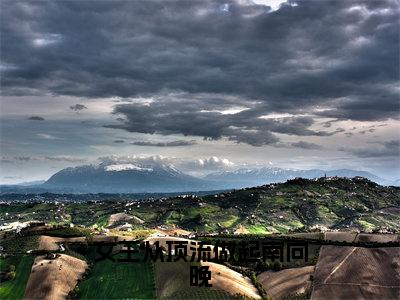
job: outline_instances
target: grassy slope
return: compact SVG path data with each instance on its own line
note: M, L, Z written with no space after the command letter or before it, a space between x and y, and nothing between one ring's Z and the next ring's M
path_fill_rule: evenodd
M31 272L31 268L34 260L34 256L26 255L22 256L16 268L16 276L13 280L5 282L0 285L0 299L4 300L7 299L23 299L25 288L29 278ZM3 259L1 259L2 263L1 264L2 268L8 263Z
M22 254L26 253L26 251L34 249L37 249L38 245L38 236L17 236L11 239L2 240L1 242L1 246L4 247L4 251L8 253L17 253Z
M149 262L143 263L145 262L113 262L109 260L104 260L99 262L95 263L88 278L80 283L78 285L77 292L80 299L119 299L123 298L146 299L155 299L154 278L151 264ZM115 258L123 258L127 255L120 254L115 256Z
M61 210L70 215L73 223L88 226L96 224L101 227L111 214L125 211L142 219L146 222L141 225L134 224L134 229L144 229L163 224L174 226L189 230L211 232L220 231L227 228L233 231L241 224L252 233L271 233L278 232L285 233L292 229L299 229L316 225L323 225L334 229L339 228L357 227L361 229L375 229L381 226L385 226L400 231L400 215L396 213L381 213L380 209L391 207L400 208L400 189L380 186L366 180L335 179L331 180L323 178L317 181L311 180L293 180L286 183L251 188L202 197L184 198L171 198L158 202L143 202L126 207L124 202L80 203L67 203ZM59 209L53 204L17 204L5 207L11 214L22 213L20 217L24 220L33 218L46 221L55 218L53 214ZM36 214L32 215L33 210Z
M193 289L193 288L189 290L188 289L180 291L175 293L168 298L171 299L180 299L184 300L191 299L206 299L221 300L246 299L243 297L235 297L225 292L217 290L214 290L210 288L203 288L199 287Z
M109 220L109 216L107 215L103 215L97 218L99 219L97 220L96 225L100 228L106 227L108 224Z
M284 233L289 230L319 224L334 228L341 228L353 224L365 229L373 229L379 226L385 226L399 230L400 226L396 225L400 220L400 216L392 214L381 215L378 210L387 207L400 207L399 189L382 187L371 182L360 180L339 179L328 181L322 180L317 181L309 180L293 181L278 185L247 189L247 195L242 191L237 191L222 198L212 197L206 197L208 201L228 209L234 204L238 206L241 222L235 223L241 223L252 233L264 233L279 232Z

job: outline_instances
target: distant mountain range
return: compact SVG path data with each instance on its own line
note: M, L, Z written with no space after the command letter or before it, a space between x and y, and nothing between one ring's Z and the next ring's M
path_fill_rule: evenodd
M363 177L382 185L398 185L400 181L391 181L383 179L369 172L363 171L358 171L347 169L341 169L326 171L318 169L304 170L295 170L272 167L265 167L261 168L245 168L233 171L228 171L212 173L206 176L205 179L220 182L228 183L237 188L267 184L277 182L285 182L286 180L298 177L310 179L322 177L326 176L330 177L334 176L351 178L356 176Z
M361 176L382 185L399 185L399 181L392 182L381 178L369 172L344 169L326 171L317 169L307 170L292 170L273 167L255 168L245 168L232 171L216 172L200 178L188 175L178 170L172 165L157 163L146 164L120 163L102 163L98 165L88 165L66 168L56 173L43 183L28 185L1 185L1 193L42 193L46 192L59 193L160 193L206 191L216 190L233 189L256 186L277 182L281 182L298 177L312 179L326 176L351 177Z

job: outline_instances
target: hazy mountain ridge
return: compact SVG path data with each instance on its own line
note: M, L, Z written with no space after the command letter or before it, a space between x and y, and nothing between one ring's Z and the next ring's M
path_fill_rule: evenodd
M136 192L140 193L149 192L169 192L199 190L206 189L211 185L204 180L183 173L176 169L172 166L163 164L142 165L126 164L109 164L103 163L99 165L90 165L64 169L56 173L42 185L42 187L55 188L69 188L77 192L88 192L127 193Z
M327 171L319 169L301 170L295 170L272 167L264 167L262 168L245 168L232 171L217 172L209 174L204 178L210 180L221 181L240 184L238 187L244 187L254 185L259 185L277 182L281 182L298 177L310 179L328 176L347 177L349 178L358 176L366 178L382 185L398 185L399 181L396 182L387 180L379 177L367 171L357 171L349 169L340 169Z
M382 185L399 185L399 181L394 182L383 179L369 172L344 169L326 171L318 169L304 170L294 170L275 167L251 168L244 168L231 171L214 172L202 177L191 176L180 171L172 165L153 161L145 163L108 161L95 165L85 165L63 169L53 175L43 184L27 185L1 185L1 193L43 193L47 192L60 193L148 193L189 192L234 189L280 182L300 177L310 179L327 176L350 177L361 176Z

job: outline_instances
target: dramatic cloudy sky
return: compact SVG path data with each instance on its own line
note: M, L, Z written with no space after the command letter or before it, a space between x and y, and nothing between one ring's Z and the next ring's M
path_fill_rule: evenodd
M162 156L194 172L199 168L212 169L270 165L294 168L350 168L369 171L388 179L399 179L399 0L358 1L354 0L289 1L284 3L278 0L180 1L3 1L1 5L1 183L9 183L46 178L63 167L94 162L112 156Z

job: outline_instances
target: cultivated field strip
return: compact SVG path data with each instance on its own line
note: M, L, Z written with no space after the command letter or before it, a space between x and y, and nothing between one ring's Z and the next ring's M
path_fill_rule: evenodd
M314 283L312 295L311 299L326 299L328 293L332 293L329 299L340 299L344 297L351 299L366 298L381 298L396 299L400 293L400 247L380 248L346 247L330 246L322 246L319 257L314 276Z

